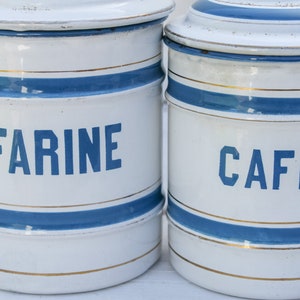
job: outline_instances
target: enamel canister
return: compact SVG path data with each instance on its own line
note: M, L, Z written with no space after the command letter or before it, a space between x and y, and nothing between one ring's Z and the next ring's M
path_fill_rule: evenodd
M1 191L0 210L0 289L29 293L52 294L82 292L108 287L127 281L143 273L155 263L160 256L162 198L160 190L160 176L161 84L164 75L161 68L161 47L162 23L174 7L170 0L158 1L79 1L0 1L0 170Z
M168 88L166 94L169 105L169 197L168 207L170 256L172 265L184 277L201 286L215 291L240 297L264 299L300 299L300 137L300 1L288 1L200 0L193 4L186 15L167 25L165 41L169 52Z

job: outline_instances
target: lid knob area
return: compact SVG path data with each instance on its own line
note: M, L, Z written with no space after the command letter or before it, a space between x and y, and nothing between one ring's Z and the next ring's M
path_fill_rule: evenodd
M166 33L167 37L174 41L187 46L200 49L233 53L263 55L300 55L300 1L260 1L230 0L218 0L214 1L206 0L201 0L194 3L190 8L187 15L170 23L166 27Z

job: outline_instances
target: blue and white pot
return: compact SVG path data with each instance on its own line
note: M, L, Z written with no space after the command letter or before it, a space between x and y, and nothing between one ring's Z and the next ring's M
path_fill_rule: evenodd
M169 81L166 95L169 102L169 241L172 264L177 271L190 281L212 290L241 297L265 299L300 299L300 146L300 1L274 1L202 0L194 3L186 16L167 25L165 41L169 48Z
M161 85L164 75L161 68L161 47L162 23L174 7L171 1L79 1L60 1L1 1L0 26L0 177L1 184L0 217L0 289L29 293L49 294L82 292L112 286L136 277L147 270L160 256L162 197L160 191L161 166L160 158L161 102Z

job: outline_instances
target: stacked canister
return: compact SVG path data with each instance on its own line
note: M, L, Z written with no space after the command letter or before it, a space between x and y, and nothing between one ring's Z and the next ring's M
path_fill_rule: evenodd
M170 255L172 264L179 273L189 280L206 288L235 296L264 299L299 299L300 295L300 73L300 1L199 0L192 5L186 16L167 25L165 41L169 49L169 64L167 98L169 105L169 202L168 206Z
M59 293L80 292L112 286L140 275L156 262L160 254L161 234L161 214L163 202L160 190L161 166L160 162L161 100L161 83L164 75L161 68L161 42L163 22L174 6L171 0L131 1L80 0L64 1L56 0L46 1L13 0L0 2L0 173L1 189L0 212L0 288L27 293Z
M0 1L0 179L2 183L0 206L0 289L29 293L52 294L88 291L116 285L142 274L156 262L160 255L162 198L161 193L161 85L164 76L161 66L161 40L163 23L173 8L172 0L140 0L124 1L88 0ZM296 299L300 297L300 141L298 134L300 125L300 1L199 0L195 2L185 16L167 25L165 42L169 49L167 98L169 105L169 187L168 207L170 256L172 265L182 276L203 287L235 296L264 299Z

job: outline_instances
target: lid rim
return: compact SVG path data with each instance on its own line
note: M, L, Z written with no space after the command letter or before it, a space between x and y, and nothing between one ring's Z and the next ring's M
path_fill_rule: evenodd
M92 28L88 27L87 29L81 29L57 30L50 30L48 27L48 30L33 30L17 31L1 29L1 24L0 27L0 36L15 37L70 37L83 36L100 35L110 33L114 33L128 31L143 29L147 27L160 24L165 21L167 17L156 19L151 21L145 22L122 25L116 27Z
M165 44L169 47L169 49L191 55L209 57L221 59L225 60L229 59L241 61L265 61L270 62L270 61L274 62L278 61L279 62L300 62L300 47L299 50L299 55L292 55L287 56L281 55L260 55L255 52L249 53L245 53L229 51L216 51L208 49L201 48L197 48L173 41L170 37L165 36L163 39Z
M165 30L166 37L175 42L184 46L196 49L228 53L233 53L246 55L267 56L265 55L274 56L300 56L300 44L297 46L271 46L251 45L233 44L225 43L203 40L196 39L182 35L176 33L166 29Z
M167 24L165 28L165 32L166 36L175 42L193 48L219 52L262 55L295 56L300 55L300 10L296 9L299 14L298 20L285 21L272 19L273 20L247 20L239 18L227 18L212 14L208 14L197 11L192 6L185 17L180 18ZM199 0L194 5L199 3L204 4L222 2L215 0ZM290 12L294 9L289 8ZM226 4L221 5L226 7Z
M76 3L66 9L60 9L54 6L42 9L41 8L29 10L25 10L26 6L22 6L18 9L13 1L12 6L0 10L0 30L25 31L61 31L74 30L97 29L112 27L117 27L142 23L153 21L159 19L165 18L174 10L174 4L173 0L154 0L150 1L142 0L133 0L129 2L124 0L107 1L91 0L88 5L76 6ZM46 4L51 1L45 0Z

